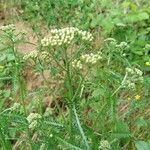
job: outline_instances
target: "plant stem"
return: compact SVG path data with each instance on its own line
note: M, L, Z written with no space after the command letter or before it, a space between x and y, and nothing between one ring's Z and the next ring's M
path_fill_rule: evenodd
M122 87L122 86L126 80L127 76L128 76L127 71L126 73L121 83L121 84L114 92L111 96L111 97L115 95Z
M72 126L73 120L73 113L72 108L73 100L72 102L73 96L73 91L71 78L71 74L69 60L67 55L67 51L65 47L64 53L65 67L66 65L65 69L66 68L67 84L68 92L69 100L68 104L69 102L69 107L70 107L69 111L70 119L70 134L72 140L73 138L73 124Z
M27 112L24 99L24 92L23 81L21 77L21 71L20 64L21 64L19 56L18 57L17 52L15 47L15 43L12 38L13 48L12 46L14 57L15 55L15 67L17 79L17 82L19 86L20 97L24 112L26 118L27 116ZM28 128L26 132L29 140L30 145L30 149L32 149L32 144L30 138L30 132Z
M22 83L20 71L21 71L20 64L21 64L20 59L17 55L17 54L15 46L15 42L13 42L13 48L12 46L14 57L15 55L15 65L16 75L18 79L18 82L20 90L20 97L24 111L26 117L27 115L27 113L25 105L24 96L24 91Z
M89 150L89 143L88 145L87 139L82 128L79 120L78 115L76 111L75 105L73 105L73 110L75 117L78 127L79 131L80 131L81 135L86 147L86 150Z

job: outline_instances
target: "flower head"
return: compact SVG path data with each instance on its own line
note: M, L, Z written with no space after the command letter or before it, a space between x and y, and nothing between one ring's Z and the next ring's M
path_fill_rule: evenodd
M99 150L110 150L111 148L111 147L108 141L106 140L101 140L100 143Z
M20 107L20 103L14 103L12 107L11 106L11 110L14 110L12 111L19 109Z
M41 115L37 113L31 113L27 118L28 122L30 123L34 120L42 118L41 117Z
M80 57L81 61L86 62L84 63L94 64L99 60L102 58L100 54L95 54L91 53L89 54L84 54Z
M128 48L129 46L127 42L121 42L120 44L116 44L116 47L119 48Z
M38 51L35 50L29 53L24 55L23 59L26 60L30 58L36 58L38 55Z
M76 60L76 59L72 62L72 66L75 68L82 69L82 64L80 60Z
M124 86L126 86L130 89L135 89L135 87L136 83L141 82L143 82L143 75L142 77L143 73L140 69L136 68L131 68L127 67L126 69L126 73L128 74L127 78L124 83Z
M86 31L79 30L78 28L70 27L65 27L67 28L58 29L54 29L50 30L50 34L42 39L41 41L41 45L44 46L50 46L48 45L54 46L66 44L70 44L75 37L75 35L77 35L81 36L81 38L82 40L91 41L93 38L92 34Z
M38 119L41 119L41 115L37 113L31 113L27 118L27 120L29 124L29 128L32 129L33 129L37 126L38 122L37 123Z
M11 33L12 32L16 29L14 24L8 24L10 25L1 26L0 29L1 30L7 33Z

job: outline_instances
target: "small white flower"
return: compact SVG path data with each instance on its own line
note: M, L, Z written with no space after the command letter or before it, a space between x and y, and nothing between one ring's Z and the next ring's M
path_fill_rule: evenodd
M72 62L72 66L75 68L82 69L82 64L80 60L76 60L76 59Z
M134 74L134 70L132 68L128 68L127 66L126 70L128 73L133 74Z
M136 68L135 67L135 72L140 76L144 75L142 74L144 73L140 70Z
M135 89L135 83L130 82L128 85L128 88L131 89Z
M36 58L38 55L38 51L35 50L29 53L24 55L23 59L26 60L30 58Z
M138 81L143 82L143 75L142 77L143 73L141 70L140 70L136 68L128 68L127 66L126 71L128 74L127 79L124 83L125 88L126 86L130 89L135 89L136 83L140 82Z
M50 56L48 52L44 51L43 51L39 53L39 57L42 61L43 60L48 57L49 59L50 57Z
M38 123L37 124L37 120L32 121L29 125L29 129L35 129L35 127L36 127Z
M81 38L82 40L91 41L93 38L92 34L86 31L83 31L73 27L66 27L68 28L58 29L54 29L50 30L50 35L46 37L44 37L41 41L41 45L44 46L49 46L49 45L53 46L65 44L70 44L75 37L75 35L77 35L81 36Z
M110 150L111 148L111 147L108 141L106 140L101 140L100 143L99 150Z
M102 53L99 53L95 54L91 53L89 54L84 54L80 57L81 61L86 62L84 63L95 64L98 60L102 59L101 54Z
M14 103L13 107L11 107L11 110L15 111L16 110L20 108L20 103Z
M34 120L42 118L41 117L41 115L37 113L30 113L30 114L27 118L28 122L30 123Z
M10 25L2 26L1 25L0 30L7 32L11 32L15 30L15 25L13 24L8 24Z
M128 48L129 46L127 42L121 42L120 44L116 44L116 47L119 48Z

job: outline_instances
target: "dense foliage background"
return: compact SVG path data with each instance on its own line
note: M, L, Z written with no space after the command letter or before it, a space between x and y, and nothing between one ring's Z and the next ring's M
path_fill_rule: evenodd
M96 150L100 149L105 150L135 150L150 150L150 124L149 91L150 79L149 75L150 67L150 1L146 0L46 0L21 0L5 1L1 0L0 3L0 99L0 148L5 150L14 149L28 149L53 150L60 149L76 150L87 149ZM48 39L49 33L55 34L60 33L69 36L73 33L73 37L68 37L68 44L57 43L53 46L51 42L47 45L42 44L43 39ZM72 42L69 38L75 38Z

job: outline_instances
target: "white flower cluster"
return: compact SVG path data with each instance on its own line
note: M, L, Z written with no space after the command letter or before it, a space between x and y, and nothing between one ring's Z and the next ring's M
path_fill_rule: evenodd
M20 108L20 103L14 103L12 107L10 108L13 112L14 111Z
M49 45L53 46L65 44L70 44L71 42L75 37L75 35L80 35L82 40L91 41L92 41L93 37L92 34L86 31L79 30L78 28L70 27L65 27L67 28L58 29L54 29L50 30L50 32L49 36L46 37L41 40L41 45L44 46L49 46Z
M37 123L37 120L42 118L40 114L36 113L32 113L27 117L27 121L29 122L29 127L30 129L34 129L37 125L38 121Z
M80 35L82 40L88 41L92 41L93 39L93 37L91 33L86 31L84 31L77 29L77 34Z
M45 51L39 52L36 50L33 51L29 53L24 55L23 59L26 60L30 58L34 59L38 57L39 57L39 59L43 60L50 55L49 54L49 53Z
M143 72L137 68L132 68L134 69L130 68L126 68L126 70L129 74L141 76L143 75Z
M72 66L75 68L82 69L83 68L83 64L93 64L97 63L98 60L102 59L101 54L101 52L96 53L98 54L91 53L89 54L85 54L81 55L79 60L75 59L72 63Z
M130 89L135 89L135 85L136 86L134 82L133 82L129 79L125 81L127 82L124 83L124 86L128 86L126 87Z
M128 43L123 41L124 42L120 42L118 45L116 39L112 38L108 38L103 41L108 42L109 42L110 45L112 45L117 48L123 48L121 49L129 48L129 47Z
M120 44L116 44L116 48L129 48L129 46L127 42L121 42Z
M128 43L123 41L124 42L120 42L118 45L116 39L112 38L108 38L103 41L108 42L112 45L117 48L123 48L121 49L128 48L129 48L129 47Z
M24 55L23 59L26 60L30 58L36 58L38 56L38 52L35 50L29 53Z
M84 54L80 57L81 61L86 62L84 63L94 64L99 60L103 58L101 57L100 53L96 54L91 53L89 54Z
M140 70L136 68L126 68L126 71L128 75L128 77L124 84L126 86L130 89L134 89L135 87L135 83L139 82L143 82L143 75L142 77L143 73L141 70Z
M110 150L111 148L111 147L108 141L106 140L101 140L100 143L99 150Z
M47 57L49 59L50 58L50 54L48 52L44 51L40 52L39 52L38 56L39 54L39 59L42 60L46 59Z
M22 30L23 31L18 30L18 32L14 24L8 24L10 25L2 26L0 28L1 31L2 29L3 33L8 34L10 35L6 37L9 38L11 38L13 41L14 42L20 41L24 39L26 34L26 31Z
M72 63L72 66L75 68L82 69L83 66L80 60L75 59Z
M2 26L0 27L0 31L1 30L8 33L14 31L16 29L14 24L8 24L10 25Z

